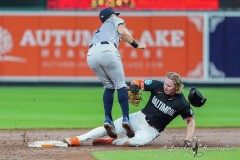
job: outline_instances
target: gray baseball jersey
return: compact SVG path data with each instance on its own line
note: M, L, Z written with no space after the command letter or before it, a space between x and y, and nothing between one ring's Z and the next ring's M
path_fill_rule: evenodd
M94 44L105 41L111 42L116 44L117 48L119 44L121 38L117 30L118 25L121 24L125 25L125 23L123 19L116 17L111 17L103 23L99 30L96 31L90 43L90 44Z
M116 17L111 17L103 23L101 27L95 32L90 43L90 47L88 51L87 60L87 62L89 66L93 71L102 83L104 86L104 88L115 89L119 89L123 87L125 87L125 77L122 63L120 55L117 49L118 46L121 39L121 37L119 33L118 32L117 28L119 24L125 24L124 20L120 18Z

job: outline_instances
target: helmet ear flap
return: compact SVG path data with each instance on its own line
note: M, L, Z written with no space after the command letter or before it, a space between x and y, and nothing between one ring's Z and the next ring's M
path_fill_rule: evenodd
M198 89L194 86L190 88L190 91L188 95L188 100L191 105L196 107L200 107L204 105L207 99L203 97L201 93L197 90Z

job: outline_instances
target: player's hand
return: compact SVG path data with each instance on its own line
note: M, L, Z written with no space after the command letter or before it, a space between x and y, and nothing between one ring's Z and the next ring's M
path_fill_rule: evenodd
M190 140L184 140L183 147L190 147L191 145L191 144Z
M144 49L148 46L147 45L145 42L140 42L139 41L138 46L137 48Z
M196 141L188 140L184 140L184 145L182 146L187 147L191 147L193 152L194 157L197 156L198 150L198 143Z

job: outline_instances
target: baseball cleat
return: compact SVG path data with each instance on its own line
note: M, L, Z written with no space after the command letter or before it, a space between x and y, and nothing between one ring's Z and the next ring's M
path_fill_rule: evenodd
M80 144L81 144L79 139L76 137L71 137L69 138L65 138L63 141L67 143L69 147L70 146L72 147L76 146L80 146Z
M134 137L135 135L135 133L131 124L130 123L128 118L127 117L123 117L122 126L126 131L126 135L130 138Z
M115 130L115 127L113 123L110 119L106 119L104 123L104 127L106 130L108 135L112 138L117 138L117 134Z
M99 138L95 139L92 143L94 145L111 145L112 143L116 138Z

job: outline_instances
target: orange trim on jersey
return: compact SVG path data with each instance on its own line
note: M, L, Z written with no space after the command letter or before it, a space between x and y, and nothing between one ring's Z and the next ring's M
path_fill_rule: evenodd
M191 116L189 117L182 120L184 120L188 122L192 120L193 118L193 116Z
M145 80L142 80L141 83L141 89L145 90L144 89L144 84Z
M134 80L130 83L133 84L135 84L139 86L141 89L144 89L144 80Z
M131 83L131 84L135 84L139 86L141 85L141 81L143 80L133 80Z

